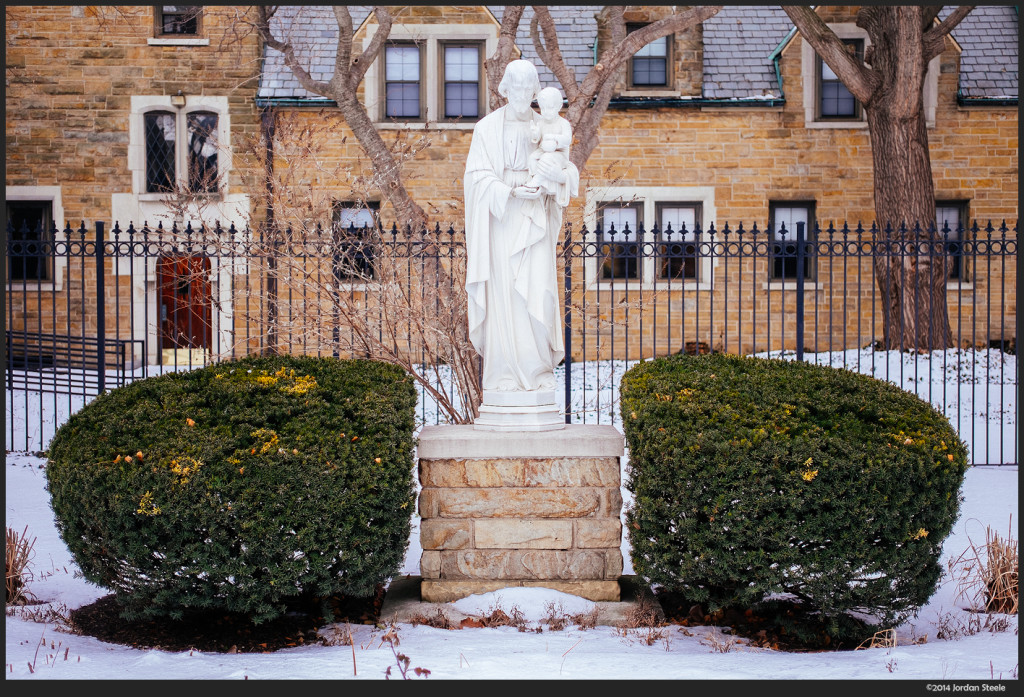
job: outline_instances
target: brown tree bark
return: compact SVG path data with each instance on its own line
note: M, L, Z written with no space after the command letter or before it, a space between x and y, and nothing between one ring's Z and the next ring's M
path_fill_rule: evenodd
M972 8L960 7L941 23L935 22L939 8L915 6L868 6L858 11L857 24L867 32L871 44L863 65L856 60L810 6L783 6L801 34L862 105L866 115L872 145L875 212L879 243L889 249L887 255L876 257L874 263L883 309L883 341L885 349L930 350L953 346L946 299L948 261L935 228L935 200L923 101L924 82L929 61L943 51L945 37Z
M599 143L598 133L601 119L606 111L621 70L635 53L653 40L689 29L718 13L722 7L710 6L698 6L670 15L627 34L624 17L625 6L607 6L599 16L599 21L610 24L611 40L607 46L600 47L597 64L591 69L581 82L577 81L575 74L566 64L561 53L555 24L546 6L533 6L534 16L531 20L530 32L538 55L559 81L567 100L568 106L565 117L570 123L575 137L570 159L582 173L588 159Z
M391 149L384 141L365 108L357 97L357 89L368 68L379 55L394 22L386 7L376 6L373 10L378 22L378 27L365 51L353 57L354 26L347 6L338 5L333 8L338 27L337 51L333 75L327 82L316 81L296 58L293 43L275 37L269 22L277 8L264 6L259 7L256 27L266 45L281 52L287 64L305 90L335 101L343 117L372 163L374 183L386 200L394 207L399 225L409 225L414 232L426 229L427 217L423 209L409 194L402 179L399 163Z

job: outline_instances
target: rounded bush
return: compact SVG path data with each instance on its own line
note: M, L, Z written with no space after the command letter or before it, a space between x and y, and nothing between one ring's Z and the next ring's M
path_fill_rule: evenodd
M49 448L46 472L57 528L87 580L113 591L128 617L182 616L185 609L220 609L248 614L256 623L284 613L287 601L296 597L367 596L400 569L408 542L415 497L412 478L415 390L410 376L397 367L374 361L287 357L257 357L141 380L97 397L58 430Z
M960 488L967 465L967 449L946 419L927 403L893 385L849 371L794 362L716 355L692 356L680 355L637 364L623 376L621 408L630 461L627 485L635 500L627 515L634 569L650 583L708 608L751 607L770 597L791 597L822 620L835 637L846 631L850 612L868 616L877 626L896 627L931 597L941 576L941 547L959 514Z

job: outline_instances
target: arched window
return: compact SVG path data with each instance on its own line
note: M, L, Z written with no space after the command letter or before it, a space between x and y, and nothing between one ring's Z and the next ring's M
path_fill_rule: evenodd
M185 113L159 110L145 113L144 124L146 163L145 168L145 192L150 193L164 193L178 190L193 193L213 193L219 190L218 154L219 150L218 129L219 123L218 114L208 111L196 111Z

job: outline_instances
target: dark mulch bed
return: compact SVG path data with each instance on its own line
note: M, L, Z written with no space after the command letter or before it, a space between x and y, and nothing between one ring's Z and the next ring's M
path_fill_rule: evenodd
M730 608L707 614L703 608L688 601L682 596L661 590L655 593L665 615L667 622L684 626L720 626L728 633L746 638L751 645L792 652L854 650L866 639L872 637L872 631L864 625L861 638L843 640L832 637L818 619L795 602L777 602L754 610L747 608Z
M187 613L181 621L165 618L154 620L125 620L120 615L120 608L113 595L109 595L69 613L74 631L112 643L142 648L155 648L168 651L187 651L193 649L204 652L236 653L269 652L285 648L322 643L316 632L325 624L319 601L296 601L285 615L275 620L254 625L242 614L208 611ZM354 624L373 624L378 622L385 589L381 586L374 597L363 598L333 597L331 603L335 622L348 622Z

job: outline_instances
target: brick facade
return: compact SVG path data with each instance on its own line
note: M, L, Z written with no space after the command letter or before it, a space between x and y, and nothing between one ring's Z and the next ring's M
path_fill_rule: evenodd
M252 154L261 130L256 96L261 51L254 33L236 37L231 30L240 8L206 8L202 30L208 46L153 46L152 8L46 7L7 7L7 186L60 186L65 220L111 220L126 204L112 202L112 194L131 193L129 117L132 96L187 94L225 97L230 111L232 166L224 194L245 197L258 195L260 183ZM595 207L622 192L675 188L683 195L704 191L704 224L768 222L770 202L812 201L822 225L873 221L872 163L868 128L810 128L805 121L802 39L798 35L781 50L778 61L785 101L777 106L709 104L701 96L702 31L700 27L675 36L673 93L686 98L658 107L615 100L601 123L600 143L582 171L581 192L565 213L574 230L595 225ZM937 200L967 201L969 220L1016 223L1018 212L1018 106L967 106L957 103L961 49L949 38L939 61L934 123L928 132ZM734 294L730 335L746 337L742 344L724 345L712 333L700 337L714 348L736 352L763 350L750 318L768 308L784 308L777 332L793 314L793 293L768 283L768 269L716 266L715 289L671 288L657 292L650 284L604 285L603 308L621 299L617 315L649 313L644 332L632 330L615 354L627 347L634 358L642 343L659 351L679 350L670 337L674 321L710 326L709 318L685 311L700 291L726 304L725 288L740 282L758 289L739 301ZM379 194L366 188L370 163L334 108L271 101L278 124L275 173L314 198L324 215L333 201L381 200ZM462 228L462 176L473 124L404 127L386 123L381 130L387 143L407 142L416 154L402 164L405 184L433 221ZM973 272L970 316L981 320L961 342L1015 335L1016 271L1014 265ZM69 270L65 292L55 304L49 300L8 326L46 329L91 311L81 300L83 276ZM493 14L479 7L414 7L405 8L395 26L475 24L499 29ZM848 313L848 325L808 339L807 349L863 346L880 335L880 326L867 326L858 313ZM842 268L819 265L814 292L835 303L849 295L840 285L871 276L868 265L851 263ZM593 332L574 344L574 359L610 356L612 349ZM579 265L574 270L574 304L584 304L600 284ZM1005 296L1006 313L997 318L972 298L986 297L990 287ZM852 22L853 8L822 8L827 22ZM656 18L662 8L634 8L626 21L642 23ZM315 161L297 156L309 138L307 128L318 132ZM875 293L870 284L861 284L859 302L869 306ZM656 299L659 309L635 303L643 292ZM85 269L84 289L94 283L94 269ZM394 219L384 202L381 218ZM951 294L951 306L968 300Z

